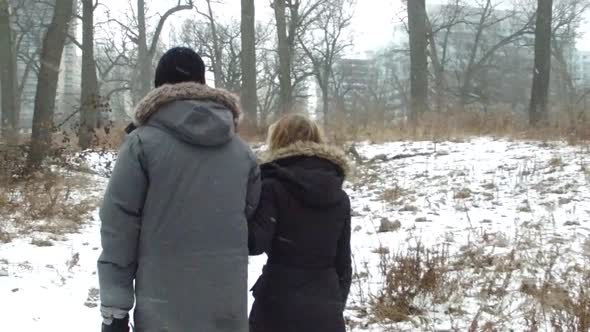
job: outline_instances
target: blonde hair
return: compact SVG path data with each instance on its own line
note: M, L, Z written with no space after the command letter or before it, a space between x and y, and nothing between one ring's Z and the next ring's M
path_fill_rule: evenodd
M268 140L269 151L275 151L279 149L284 148L297 142L311 142L321 144L325 143L324 135L320 127L313 121L304 115L296 114L287 114L269 127Z

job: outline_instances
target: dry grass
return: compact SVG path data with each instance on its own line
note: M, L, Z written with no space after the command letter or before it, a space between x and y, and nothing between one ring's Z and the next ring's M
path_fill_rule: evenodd
M409 193L397 184L395 184L392 188L384 190L381 199L387 202L396 204L401 199Z
M368 321L381 324L411 321L424 323L429 321L430 313L444 311L454 326L453 330L484 331L506 331L515 327L516 321L525 326L527 331L541 331L549 325L552 331L590 331L590 271L588 262L572 265L563 270L558 263L565 252L558 246L542 246L526 249L523 244L533 242L538 234L533 231L511 242L499 254L492 249L500 247L494 242L500 234L474 233L480 239L451 255L445 245L428 249L422 246L417 238L411 239L418 245L405 251L394 254L383 253L378 270L386 272L380 291L371 297Z
M48 166L41 170L33 173L29 172L26 167L26 150L19 148L0 151L0 212L6 227L3 231L0 227L0 242L7 242L11 237L38 232L46 232L54 234L60 234L76 232L84 222L89 212L96 208L98 203L96 198L86 195L80 198L80 193L85 192L89 184L84 175L77 173L65 171L68 158L62 149L60 154L54 153L51 157L51 164L58 167ZM10 231L6 229L10 226Z
M96 208L98 203L96 198L77 198L75 194L83 188L85 180L79 177L67 177L61 174L48 172L46 173L38 173L32 176L16 181L6 181L0 189L0 211L3 216L11 216L16 220L15 225L21 235L36 232L46 232L54 234L60 234L76 232L84 223L89 212Z
M401 222L398 220L393 221L393 222L386 218L382 218L380 222L380 225L377 231L379 233L395 232L399 230L401 227Z
M0 224L0 244L3 243L8 243L12 241L12 235L8 232L4 230L2 224Z
M379 295L374 298L371 304L372 314L377 321L388 321L395 322L408 321L411 317L424 314L428 310L417 305L417 298L427 298L434 304L443 303L448 300L455 288L449 270L450 265L448 251L443 247L439 250L425 250L419 243L418 246L406 252L401 252L384 258L386 264L385 269L385 282Z
M560 156L556 156L551 159L550 158L549 165L553 168L561 168L566 165Z
M553 116L548 126L536 129L529 128L525 118L510 111L497 111L485 113L473 111L454 111L443 113L426 113L415 126L410 124L403 120L381 120L352 121L335 118L327 129L328 135L332 141L338 144L343 144L348 141L368 140L374 142L384 142L406 140L440 140L459 141L469 137L480 136L490 136L517 139L556 140L566 140L571 144L578 144L590 140L590 121L569 121L567 115L557 114Z
M50 241L45 239L41 239L33 238L31 242L32 245L40 247L49 247L53 246L53 242Z
M468 188L463 188L454 192L454 198L457 199L466 199L471 197L472 195L472 191Z
M129 124L129 122L110 122L103 127L94 130L92 141L92 150L117 150L123 142L126 135L125 129ZM71 152L79 150L78 143L78 130L75 126L73 127L55 131L53 135L53 149L62 149Z
M124 140L126 134L125 130L128 124L124 122L115 122L104 128L96 131L94 136L95 142L95 149L104 150L118 150L118 149Z

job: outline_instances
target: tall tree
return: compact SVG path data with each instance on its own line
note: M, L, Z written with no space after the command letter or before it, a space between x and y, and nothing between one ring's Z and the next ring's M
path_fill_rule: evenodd
M203 12L198 9L197 8L197 12L204 17L207 21L208 26L211 37L209 41L211 45L212 52L211 57L211 63L215 81L215 86L218 88L226 88L223 83L222 76L222 64L221 60L223 51L218 30L218 26L217 21L214 15L211 0L205 0L207 7L207 11Z
M280 84L279 95L279 107L282 114L290 112L293 108L292 94L292 83L291 79L292 69L292 53L290 49L287 31L286 9L285 0L274 0L274 7L278 41L279 65L279 80Z
M1 110L1 129L2 136L7 142L12 144L16 141L17 137L19 121L19 111L17 93L18 86L15 41L15 36L11 24L11 9L8 0L0 0L0 62Z
M469 47L466 51L467 59L463 70L459 92L462 108L477 99L481 99L481 95L487 93L474 88L477 78L483 78L487 75L488 69L499 51L509 45L515 45L515 43L531 32L532 22L532 18L527 15L516 10L508 11L504 12L498 9L499 3L494 4L493 0L486 0L472 10L465 19L472 22L471 24L474 28L473 41L469 43ZM497 38L494 32L502 23L511 23L513 30L505 34L498 34ZM490 80L483 79L479 81L481 86L490 85Z
M59 74L61 60L70 22L72 18L74 8L74 0L61 0L56 2L52 20L44 37L40 60L41 64L37 85L35 100L31 144L28 161L31 168L38 168L41 164L47 154L51 144L54 116L54 110Z
M194 19L187 19L182 26L179 38L177 42L191 48L195 49L208 64L209 68L212 68L216 87L224 88L232 92L237 93L241 90L241 77L242 73L240 64L241 50L241 31L240 22L232 20L228 22L216 21L214 33L209 22L198 21Z
M79 147L85 150L91 146L94 135L94 130L98 123L100 99L98 86L96 61L94 54L94 11L98 3L93 0L82 0L83 11L82 62L80 123L79 130Z
M148 27L146 5L146 0L137 0L137 32L133 31L130 27L125 25L129 34L132 35L132 40L137 46L137 64L135 70L135 75L136 80L133 89L133 96L135 101L137 101L147 94L151 90L154 73L153 62L157 49L161 33L168 18L180 11L193 9L193 1L189 0L185 1L179 0L175 6L167 10L160 18L153 33L150 40L148 42Z
M257 107L259 115L259 122L262 126L272 119L272 114L274 110L278 109L279 83L278 85L278 55L271 45L276 45L276 34L274 30L274 18L267 24L258 23L256 28L257 40L256 54L257 58L256 68L258 68L256 81L257 89Z
M448 5L442 8L440 15L436 15L432 17L427 17L427 30L429 49L429 57L432 65L434 80L435 102L436 111L441 112L445 104L444 96L447 84L446 75L447 65L449 61L449 45L453 28L465 21L463 12L465 8L463 0L452 0Z
M15 43L15 51L18 62L25 67L22 71L18 70L18 84L16 96L17 108L20 112L26 85L34 84L39 73L40 65L39 57L42 46L42 42L46 29L46 24L51 18L53 6L49 6L46 1L8 0L11 6L13 18ZM30 103L32 106L32 99Z
M428 108L427 100L428 96L428 79L427 48L427 41L426 24L427 20L425 4L425 0L407 0L409 34L410 56L411 103L410 108L410 120L415 123Z
M548 99L550 81L551 63L551 47L552 25L552 14L553 0L538 0L535 33L535 58L533 76L533 80L529 113L530 126L539 126L546 125L548 120Z
M241 44L242 48L241 57L242 79L240 98L242 106L246 114L246 126L249 128L257 128L257 84L256 38L255 8L255 4L254 0L241 0Z
M322 108L325 125L329 117L330 98L334 67L336 60L342 56L347 47L352 46L345 38L344 33L351 23L352 17L352 8L355 1L347 0L332 0L324 3L319 10L319 14L311 26L312 31L309 40L299 35L299 41L301 46L312 63L313 73L317 82L322 95Z

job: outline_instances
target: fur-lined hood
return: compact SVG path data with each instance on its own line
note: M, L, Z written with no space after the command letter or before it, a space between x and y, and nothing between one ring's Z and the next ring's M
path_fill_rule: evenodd
M328 160L342 169L345 177L349 175L350 171L350 164L344 152L340 149L336 147L312 142L302 142L300 141L275 151L268 151L262 155L262 160L264 163L268 163L287 158L299 156L316 157Z
M142 125L146 123L149 118L167 104L175 101L186 100L195 100L212 101L220 104L226 108L232 113L237 128L242 116L242 112L239 105L239 101L237 97L226 90L213 88L202 84L191 82L186 82L172 85L167 84L153 90L149 93L139 102L134 111L133 118L135 125Z

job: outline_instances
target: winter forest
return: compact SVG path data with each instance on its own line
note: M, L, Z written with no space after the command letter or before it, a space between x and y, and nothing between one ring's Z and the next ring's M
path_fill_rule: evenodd
M101 237L101 205L116 171L117 160L130 136L144 134L138 113L154 89L160 59L174 46L194 49L204 62L206 85L233 97L243 117L230 124L261 164L272 145L269 128L285 115L303 114L320 126L328 143L344 152L350 166L342 187L350 199L352 280L343 315L347 332L422 331L590 331L590 0L0 0L0 311L5 331L96 331L103 321L97 261L106 242ZM270 253L248 257L248 289L255 285ZM227 105L226 94L215 100ZM255 300L248 291L248 309Z

